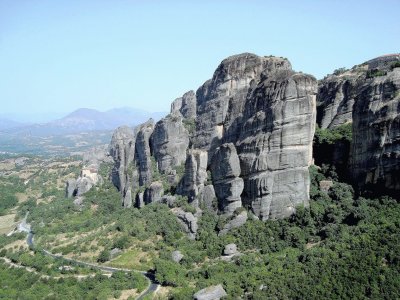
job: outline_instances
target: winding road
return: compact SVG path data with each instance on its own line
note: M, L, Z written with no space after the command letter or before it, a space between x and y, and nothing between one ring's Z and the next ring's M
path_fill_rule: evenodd
M149 283L147 289L142 292L136 299L138 300L142 299L149 294L154 292L158 289L159 285L156 281L153 273L142 271L131 269L116 268L112 267L104 266L99 265L82 261L67 258L61 255L56 255L47 250L43 249L43 253L56 259L61 259L81 266L90 267L90 268L104 271L113 273L118 271L127 272L134 272L142 274L146 278ZM31 230L29 225L25 225L27 226L28 232L27 238L26 240L29 247L34 248L34 241L33 243L34 235ZM26 222L23 223L26 224ZM25 219L26 221L26 216Z

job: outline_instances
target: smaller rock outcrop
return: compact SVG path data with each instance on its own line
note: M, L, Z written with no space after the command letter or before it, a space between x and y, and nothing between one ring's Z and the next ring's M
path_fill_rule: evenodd
M183 259L184 255L178 250L174 251L173 251L171 255L171 257L173 261L178 263Z
M194 119L196 116L196 97L195 92L191 90L183 95L181 98L178 98L172 102L171 107L171 114L179 114L184 117L182 118L190 119Z
M213 185L206 185L200 192L198 197L199 199L198 204L201 209L205 209L209 211L213 211L217 212L218 208L216 204L217 200L215 192L214 187Z
M80 175L76 180L72 179L68 179L66 186L66 196L71 197L80 196L87 192L95 185L103 183L103 179L98 173L97 166L92 165L87 167L82 168Z
M195 300L217 300L227 296L228 295L220 283L219 285L207 287L207 288L201 290L194 294L194 296L193 296Z
M227 256L236 254L238 252L237 249L237 248L236 244L232 243L227 245L226 245L224 249L223 254Z
M227 222L223 227L223 228L218 234L219 236L223 235L227 233L231 230L239 227L246 223L246 222L248 218L248 214L246 210L243 211L232 219Z
M179 222L181 223L182 227L187 234L190 239L195 239L198 228L197 219L197 217L190 212L185 212L183 209L179 208L175 208L171 210L177 217Z
M162 197L164 192L163 185L161 182L157 181L153 182L152 182L149 187L145 190L144 197L144 203L147 204L158 202L161 202Z

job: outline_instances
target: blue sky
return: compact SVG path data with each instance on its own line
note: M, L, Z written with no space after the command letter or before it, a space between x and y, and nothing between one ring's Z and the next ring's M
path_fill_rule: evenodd
M68 112L80 107L94 108L104 110L116 107L130 106L151 111L168 111L171 101L191 89L196 89L211 76L221 60L228 56L243 52L250 52L260 55L274 55L288 57L295 70L312 74L319 78L339 67L349 67L380 55L400 52L400 0L362 1L203 1L104 1L0 0L0 101L3 113L35 114L53 112Z

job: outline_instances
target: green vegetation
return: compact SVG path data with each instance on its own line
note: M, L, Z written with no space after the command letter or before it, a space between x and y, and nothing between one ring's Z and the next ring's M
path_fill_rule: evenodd
M310 208L299 207L296 214L289 219L263 222L251 219L243 226L222 237L218 237L215 232L219 217L206 213L201 220L198 238L188 246L186 242L180 241L175 245L185 256L181 264L171 263L169 254L160 254L160 261L155 262L157 278L166 284L176 287L170 296L174 299L187 299L194 291L221 282L229 295L228 299L234 299L235 295L248 295L249 299L389 299L396 298L400 291L400 237L397 233L400 229L400 205L395 201L387 197L376 199L354 198L352 186L336 181L328 193L319 190L319 181L326 179L325 175L313 166L311 170L312 180ZM215 260L222 252L224 245L231 242L236 243L243 254L230 262ZM205 260L205 254L211 261Z
M374 69L370 70L368 70L366 74L366 78L372 78L376 77L383 76L387 75L387 72L382 70Z
M0 210L0 216L8 213L9 209L14 207L18 204L18 200L15 193L21 193L25 191L24 184L22 180L15 176L7 176L9 177L2 176L0 179L0 189L1 193Z
M196 124L195 119L183 119L183 123L184 127L188 130L190 136L191 135L194 133L194 132L196 128Z
M340 67L342 68L335 69L333 72L333 74L337 76L341 74L346 72L347 70L348 72L348 69L344 67Z
M400 61L399 61L392 63L390 67L391 67L391 70L394 70L392 69L400 67Z
M318 145L325 144L334 144L339 141L344 141L351 142L352 136L352 123L348 123L341 125L332 129L323 129L317 126L315 132L314 139L314 143Z
M147 283L141 274L131 273L126 274L118 272L115 273L109 278L103 275L97 275L79 280L73 277L65 277L57 279L51 278L44 278L37 274L29 272L23 269L12 268L8 268L5 263L0 262L0 299L109 299L122 290L132 289L136 289L140 292L146 288Z

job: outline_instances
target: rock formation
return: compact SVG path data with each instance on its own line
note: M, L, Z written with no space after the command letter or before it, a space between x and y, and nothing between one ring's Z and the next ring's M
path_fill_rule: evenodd
M194 299L197 300L217 300L227 296L228 295L220 283L219 285L213 286L208 287L199 291L194 294Z
M347 122L353 122L352 127L353 135L350 147L350 154L341 144L335 145L334 154L341 153L337 160L334 155L331 163L335 165L340 164L342 156L349 157L349 161L345 166L359 192L372 191L378 194L391 194L395 197L400 189L400 132L399 125L400 111L399 107L400 73L400 54L392 54L379 57L356 66L351 69L335 75L330 75L320 81L318 96L318 124L323 128L332 128Z
M232 214L237 208L242 207L241 196L244 186L243 179L239 177L241 172L239 158L237 154L235 146L231 143L227 143L220 146L216 151L212 159L211 166L211 171L216 195L219 201L218 202L219 209L226 214Z
M196 96L194 92L195 91L190 91L186 93L180 98L176 98L171 105L171 114L180 114L183 118L188 119L194 119L196 116Z
M143 186L151 183L152 179L152 163L151 159L150 138L153 132L154 128L154 122L151 118L150 120L143 124L138 128L138 132L136 136L135 151L135 160L137 164L138 171L139 177L139 185Z
M154 181L156 182L152 182L149 187L145 190L144 197L144 203L146 204L158 202L162 202L161 201L164 191L162 183L158 181Z
M206 151L198 150L190 150L187 155L185 166L185 171L181 182L177 189L177 193L183 195L187 195L190 201L192 201L197 197L204 187L204 184L207 178L207 158L208 156Z
M135 135L133 130L127 126L123 126L116 129L112 137L110 147L110 154L114 161L111 177L113 184L117 187L121 194L123 199L124 206L130 206L132 202L132 194L131 196L133 174L132 174L135 170L133 161L135 154Z
M186 159L186 153L189 143L189 134L183 124L183 118L177 114L171 114L160 120L155 126L154 132L151 137L151 143L155 158L157 162L159 171L165 173L172 171L172 169L184 163Z
M138 180L128 174L128 179L122 176L131 188L132 198L134 181L141 186L150 185L152 181L151 167L151 155L153 155L161 174L166 175L185 160L185 169L183 177L176 189L177 194L187 196L193 204L213 209L214 194L218 199L219 213L229 215L242 205L252 210L256 216L262 219L286 217L294 212L297 205L307 205L308 201L309 179L308 168L312 160L312 143L314 131L316 110L315 99L317 88L316 80L311 76L292 71L289 61L284 58L272 57L260 57L253 54L245 53L224 59L214 73L213 77L202 85L195 93L191 91L174 101L171 107L171 114L159 122L155 126L151 123L144 124L137 131L136 138L131 136L127 139L135 139L133 165L137 167ZM115 169L119 170L124 165L120 174L130 172L126 166L126 162L115 163ZM211 171L213 185L210 184L207 171ZM125 186L123 196L130 193ZM190 123L191 130L184 129ZM120 179L114 181L121 186Z
M103 184L103 179L98 173L97 165L91 165L86 167L82 168L81 172L79 176L76 180L74 179L68 179L66 186L66 196L69 197L81 196L85 193L89 191L92 187L98 184Z
M379 194L386 194L390 193L397 198L400 190L400 67L394 68L396 61L398 66L400 65L400 55L395 55L380 57L367 62L369 72L363 84L357 93L353 111L353 136L351 150L350 171L351 169L353 179L360 191L369 190Z
M278 69L267 74L248 97L243 114L243 123L239 138L236 144L241 164L241 176L244 180L244 192L242 196L242 201L246 207L251 207L256 216L262 219L287 217L293 213L297 205L307 205L309 197L309 177L308 168L312 162L312 145L315 126L316 109L315 102L315 96L317 87L315 78L311 76L289 70Z

